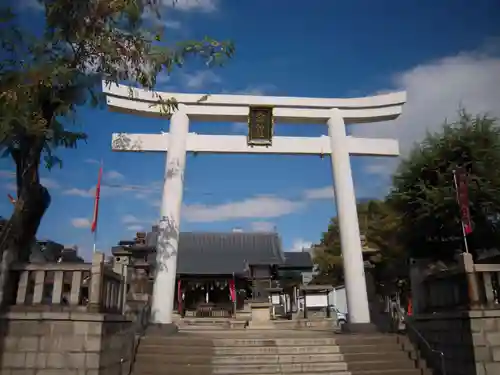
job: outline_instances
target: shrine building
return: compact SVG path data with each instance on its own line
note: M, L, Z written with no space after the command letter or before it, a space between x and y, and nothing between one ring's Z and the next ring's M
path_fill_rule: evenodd
M273 232L267 233L233 231L225 233L197 232L180 232L179 243L174 310L182 316L203 317L232 317L247 310L249 301L269 301L272 293L280 295L289 312L296 309L299 290L302 283L302 273L312 272L313 264L309 253L298 253L284 252L279 234ZM142 295L146 298L151 295L156 261L157 227L153 227L152 232L146 233L137 233L137 237L131 241L122 241L111 250L117 267L127 267L132 289L129 293L129 298L136 300Z

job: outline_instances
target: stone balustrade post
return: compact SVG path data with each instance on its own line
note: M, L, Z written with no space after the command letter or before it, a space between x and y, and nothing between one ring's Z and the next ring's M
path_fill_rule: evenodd
M99 252L95 252L92 258L92 262L90 282L89 303L89 310L94 312L98 312L101 310L102 296L103 281L104 273L104 254Z
M480 308L480 304L479 287L477 276L474 267L474 263L473 259L472 254L468 253L463 253L459 255L459 260L463 269L466 274L466 277L468 289L468 293L470 309L475 309Z

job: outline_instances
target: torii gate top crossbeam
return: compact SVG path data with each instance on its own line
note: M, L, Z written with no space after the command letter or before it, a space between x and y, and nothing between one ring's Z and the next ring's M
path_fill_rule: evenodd
M191 94L157 92L134 88L124 85L108 85L103 82L103 91L107 96L107 103L110 109L121 112L139 114L143 116L157 117L161 116L160 106L156 105L160 98L165 99L171 98L184 105L186 113L192 120L221 122L226 121L246 121L248 117L248 106L274 106L273 115L277 122L294 123L323 123L331 117L331 108L338 108L345 122L352 123L378 122L397 118L402 113L402 107L406 101L406 92L393 93L361 98L338 99L320 98L275 97L272 96Z

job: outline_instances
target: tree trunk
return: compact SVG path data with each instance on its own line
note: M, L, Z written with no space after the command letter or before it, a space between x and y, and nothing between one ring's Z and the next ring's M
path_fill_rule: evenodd
M12 224L10 247L14 249L17 255L17 259L24 262L28 262L32 243L34 239L42 218L50 203L50 195L45 187L40 184L39 171L40 158L44 142L44 138L40 137L28 137L20 143L20 148L11 154L16 164L18 199L16 203L15 208L10 220Z
M15 298L19 274L12 278L8 271L13 261L28 262L30 257L32 246L42 218L50 204L51 199L48 190L40 184L39 171L40 160L45 140L45 134L33 136L25 136L19 139L17 147L11 150L11 155L16 165L17 199L12 216L4 227L0 236L0 251L1 255L0 274L0 305L12 303ZM51 121L54 113L53 108L48 108L43 112L48 125Z

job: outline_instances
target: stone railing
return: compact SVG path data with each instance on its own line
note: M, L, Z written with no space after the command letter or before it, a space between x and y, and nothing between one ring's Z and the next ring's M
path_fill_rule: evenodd
M500 264L475 264L474 267L477 285L477 305L481 308L496 309L500 309L500 301L499 297L500 287Z
M443 311L471 310L484 309L500 309L499 298L500 264L474 264L471 254L463 254L456 268L432 272L421 279L418 304L420 313L431 313Z
M113 272L110 265L104 263L104 254L94 253L92 263L85 264L77 263L15 264L10 268L11 278L8 303L6 311L0 311L0 341L2 345L0 352L0 374L59 374L70 375L93 374L112 374L121 375L128 374L133 358L133 350L136 337L133 321L123 313L122 305L125 288L125 278L119 273Z
M18 280L16 297L10 308L16 310L71 311L92 312L119 313L123 311L125 292L125 280L123 276L113 271L110 266L104 263L104 253L94 253L92 263L18 263L12 265L11 270L13 280Z
M414 304L413 314L410 321L416 328L421 336L427 341L434 352L442 352L447 375L500 375L500 320L499 287L500 264L474 264L471 254L462 254L458 265L450 269L430 271L428 266L416 261L410 271L412 282L412 297ZM435 356L428 355L427 361L431 364ZM442 374L438 365L435 374Z

